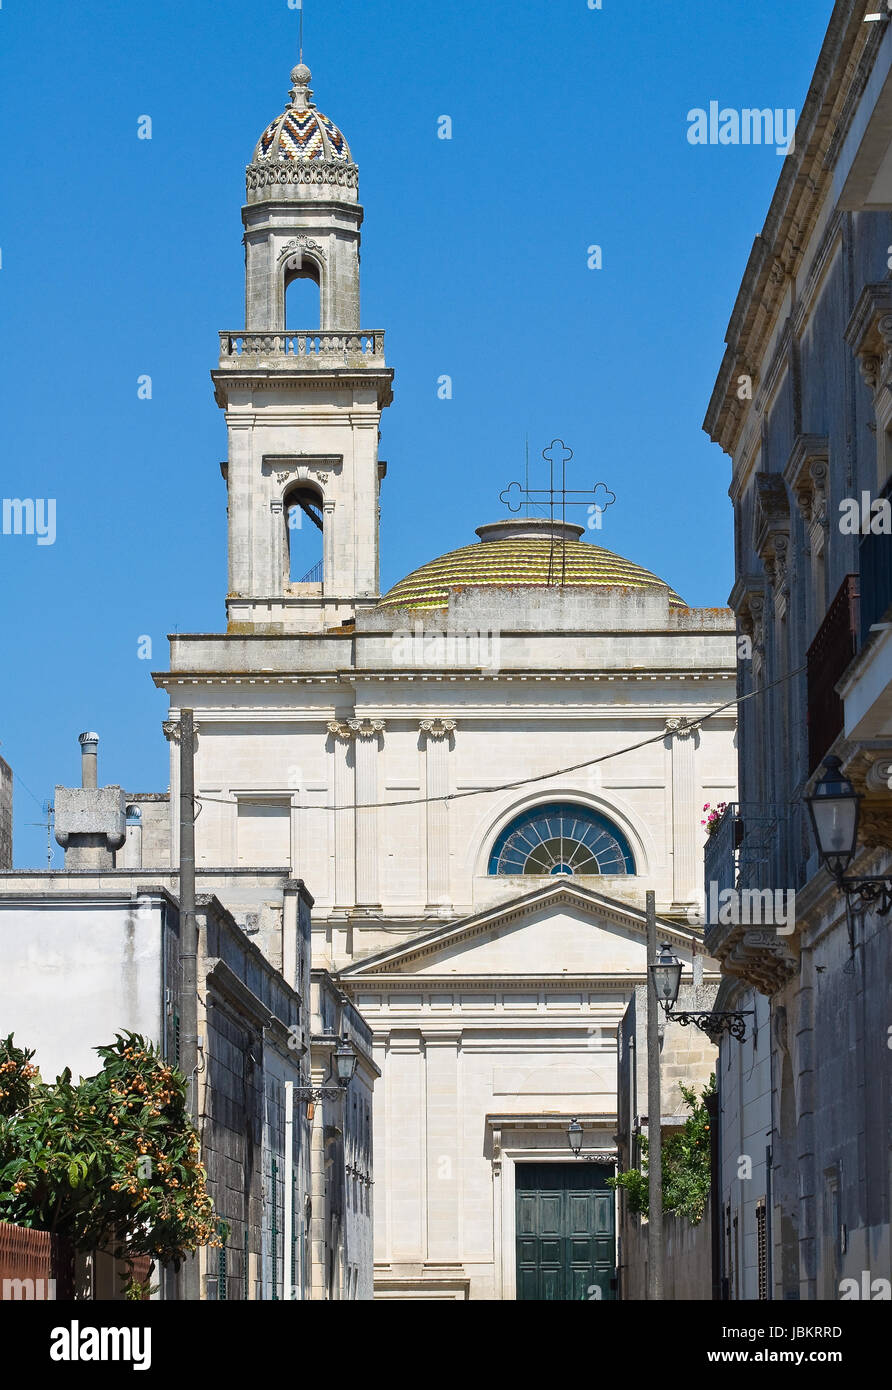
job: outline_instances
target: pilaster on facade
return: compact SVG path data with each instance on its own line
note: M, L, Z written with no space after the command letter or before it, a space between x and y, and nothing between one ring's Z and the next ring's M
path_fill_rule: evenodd
M454 719L428 718L420 721L419 728L424 749L425 772L426 820L426 837L425 850L428 910L447 909L451 906L449 890L449 824L447 798L449 790L449 755L457 725Z
M356 907L380 909L380 895L378 879L378 841L379 753L382 736L385 730L385 720L365 718L348 720L355 742L356 844Z
M354 906L356 898L355 861L355 807L354 764L351 756L354 734L349 722L345 720L331 720L326 727L330 742L330 755L334 765L329 784L332 788L333 800L335 873L334 903L336 911L347 911Z
M697 824L695 755L698 739L696 728L683 718L670 718L665 722L671 762L672 813L673 897L673 909L693 903L697 897L698 858L695 837Z
M170 788L169 800L170 814L170 864L174 869L179 865L180 851L180 761L181 727L179 718L163 720L162 731L169 745L170 759L169 784ZM197 751L198 745L199 725L196 720L193 724L193 751Z

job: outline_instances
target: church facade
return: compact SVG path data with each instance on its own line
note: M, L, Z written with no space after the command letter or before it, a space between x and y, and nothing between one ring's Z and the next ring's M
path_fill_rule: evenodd
M282 927L283 885L299 874L313 893L313 965L335 979L371 1027L380 1077L374 1095L376 1297L388 1298L610 1298L616 1293L615 1201L605 1183L616 1161L616 1031L632 991L645 981L644 893L654 890L663 935L691 972L700 941L689 923L702 895L702 804L734 800L736 649L731 611L691 608L657 575L583 539L584 529L552 516L491 519L382 596L379 590L379 506L386 467L378 453L383 414L394 396L382 331L362 329L359 308L360 207L357 168L343 133L313 105L308 68L294 68L289 106L262 134L246 174L246 327L222 333L213 386L228 429L229 584L226 633L173 636L169 671L154 677L170 696L171 796L142 804L144 845L165 843L159 857L178 863L179 714L186 707L196 714L197 863L235 918L265 939ZM297 280L318 287L319 327L292 328L288 294ZM566 1133L573 1118L583 1124L585 1163L572 1158Z

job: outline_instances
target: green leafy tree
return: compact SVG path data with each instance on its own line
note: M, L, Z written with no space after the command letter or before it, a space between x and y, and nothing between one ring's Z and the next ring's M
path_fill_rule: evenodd
M185 1254L221 1241L199 1154L199 1142L186 1108L186 1080L150 1043L134 1033L121 1033L112 1046L96 1048L103 1062L101 1071L74 1084L68 1068L51 1085L42 1082L30 1061L34 1053L14 1047L12 1035L0 1043L0 1220L63 1235L76 1251L104 1250L129 1261L143 1254L178 1268Z
M695 1089L679 1083L682 1094L690 1113L681 1131L664 1139L662 1147L663 1212L685 1216L692 1224L700 1224L709 1198L711 1179L711 1144L709 1116L704 1102L716 1091L716 1080L713 1074L698 1098ZM626 1191L630 1211L647 1216L649 1207L648 1168L648 1141L646 1136L641 1136L641 1166L607 1180L610 1186Z

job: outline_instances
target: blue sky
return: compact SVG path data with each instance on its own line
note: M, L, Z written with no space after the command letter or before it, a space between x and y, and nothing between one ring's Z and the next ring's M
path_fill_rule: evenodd
M474 528L503 514L498 493L522 472L526 435L535 472L540 450L558 435L574 448L573 485L605 481L618 495L594 539L663 575L694 605L724 604L733 576L728 460L700 431L738 284L783 163L772 147L694 147L686 140L688 110L707 106L801 108L832 7L831 0L684 0L652 4L620 0L490 0L484 5L372 0L305 0L305 51L318 107L343 128L359 164L364 211L362 326L384 329L397 383L383 426L382 587L436 555L474 540ZM101 732L100 778L134 791L166 789L165 701L149 674L166 666L168 632L221 630L226 586L225 429L209 383L220 329L243 326L243 171L262 128L284 108L297 46L297 13L283 0L155 0L150 4L7 0L0 12L0 142L7 169L0 233L0 312L5 348L0 390L0 495L56 499L56 543L0 534L0 586L6 611L0 681L0 753L14 766L16 866L45 864L40 802L80 774L76 735L88 727ZM436 139L439 116L453 118L453 140ZM139 116L152 116L152 141L136 139ZM438 400L437 379L453 377L453 400ZM589 270L587 248L602 246L603 269ZM152 401L137 397L140 375L152 376ZM138 659L140 637L152 638L152 660Z

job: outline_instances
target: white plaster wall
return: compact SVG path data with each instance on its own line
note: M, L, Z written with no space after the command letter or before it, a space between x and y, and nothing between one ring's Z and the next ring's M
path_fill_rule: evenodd
M0 903L0 1032L15 1032L17 1045L37 1048L35 1060L44 1076L52 1079L67 1065L74 1076L95 1074L102 1064L93 1048L113 1042L116 1031L129 1029L159 1043L162 1029L161 908L145 906L141 913L126 904L78 903L53 905Z

